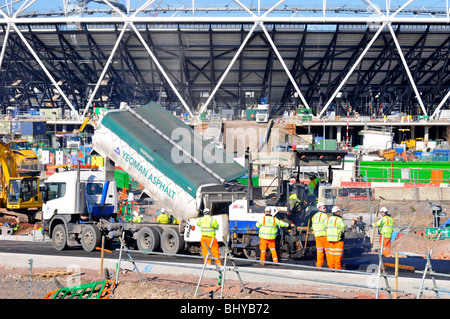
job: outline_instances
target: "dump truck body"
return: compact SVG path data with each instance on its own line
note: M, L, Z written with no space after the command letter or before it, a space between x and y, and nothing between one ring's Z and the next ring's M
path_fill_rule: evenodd
M221 150L205 140L190 127L175 117L157 103L152 103L139 108L113 111L105 113L93 136L93 149L101 155L109 158L143 186L143 191L165 206L173 216L180 220L197 217L199 211L205 206L202 202L202 192L210 186L220 186L243 176L246 172L244 168L238 164Z
M103 114L93 136L93 149L105 158L106 165L103 177L98 176L97 182L105 185L113 179L114 166L118 166L143 186L143 191L166 208L172 216L183 222L197 217L202 210L207 207L219 214L227 212L230 203L245 196L246 187L233 181L245 175L246 170L225 153L203 138L157 103L152 103L135 109L128 108L108 111ZM80 185L87 187L87 182L82 181L84 177L73 174L65 179L78 186L67 188L71 198L65 202L70 208L52 209L50 204L56 199L49 200L45 204L44 232L50 236L56 249L63 250L66 246L81 243L84 249L89 251L95 248L100 237L105 235L108 241L123 236L127 244L142 251L152 251L161 249L167 253L177 253L185 249L184 238L177 225L171 225L146 222L142 223L127 222L120 219L117 209L117 197L114 210L103 210L104 203L87 203L87 192L80 190ZM92 214L80 206L95 207L98 214ZM59 178L57 173L53 179ZM226 218L224 225L228 223Z

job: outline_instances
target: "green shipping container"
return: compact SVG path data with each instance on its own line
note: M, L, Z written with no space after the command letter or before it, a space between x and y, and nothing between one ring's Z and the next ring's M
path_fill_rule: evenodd
M450 162L405 162L377 161L375 162L360 162L360 173L363 178L363 180L371 182L393 182L416 183L428 183L432 182L439 183L448 183L450 176Z
M322 139L320 140L319 149L322 150L337 150L337 140L331 139Z
M246 112L246 118L248 121L255 120L256 120L256 110L252 109L247 109Z
M242 178L236 180L243 185L248 185L248 181L246 176L245 178ZM259 177L252 177L252 180L253 186L259 186Z
M95 107L94 110L94 115L98 115L100 114L100 110L105 109L103 110L107 110L107 108L97 107Z
M312 109L304 108L298 108L297 110L297 114L306 115L312 115Z
M121 170L117 169L114 172L114 176L117 186L117 187L122 189L125 188L129 189L130 182L129 179L129 174Z

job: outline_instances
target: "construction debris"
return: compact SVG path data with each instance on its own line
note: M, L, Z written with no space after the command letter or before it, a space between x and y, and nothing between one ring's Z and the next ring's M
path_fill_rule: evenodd
M73 275L75 272L76 271L56 270L50 270L52 271L48 271L38 274L37 274L34 276L41 277L45 277L45 278L61 276Z
M88 283L71 287L60 288L52 291L47 294L44 299L109 299L111 293L114 286L114 280L104 280L100 281Z
M399 252L407 252L421 255L425 255L425 248L429 251L433 248L433 253L432 258L443 259L450 254L450 240L434 240L434 238L429 238L422 233L417 231L402 236L394 240L392 244L391 251L392 253Z

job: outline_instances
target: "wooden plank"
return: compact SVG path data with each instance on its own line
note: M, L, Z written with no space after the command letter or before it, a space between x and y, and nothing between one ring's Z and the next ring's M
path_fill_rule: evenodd
M415 271L415 267L412 266L402 265L399 264L398 267L399 269L403 269ZM383 264L387 267L390 267L395 268L395 264L389 263L385 263Z

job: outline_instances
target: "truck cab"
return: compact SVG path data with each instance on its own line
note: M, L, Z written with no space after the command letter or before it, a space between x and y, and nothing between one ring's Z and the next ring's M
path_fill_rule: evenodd
M95 249L98 244L98 240L101 239L98 229L102 219L107 220L116 217L118 204L118 200L117 189L115 181L109 181L105 179L105 172L98 170L72 170L54 174L47 179L43 187L42 195L43 199L42 211L43 221L43 228L44 234L48 235L52 240L54 247L58 250L62 250L69 245L76 245L81 243L87 251ZM89 230L91 235L94 235L95 239L93 243L87 243L82 240L85 228Z
M47 179L44 185L42 197L43 197L43 220L49 220L55 215L64 215L83 214L87 215L95 205L109 205L114 207L113 213L117 213L117 193L114 180L107 183L104 179L104 172L92 170L81 170L77 178L77 171L73 170L54 174Z
M41 195L39 191L39 178L35 176L28 176L24 177L10 178L7 190L6 207L11 210L16 211L25 211L31 208L39 208L42 204L41 199Z
M81 137L73 134L72 134L66 137L66 144L67 148L79 149L82 144L82 140Z
M259 123L267 123L269 119L269 104L258 104L256 111L256 122Z

